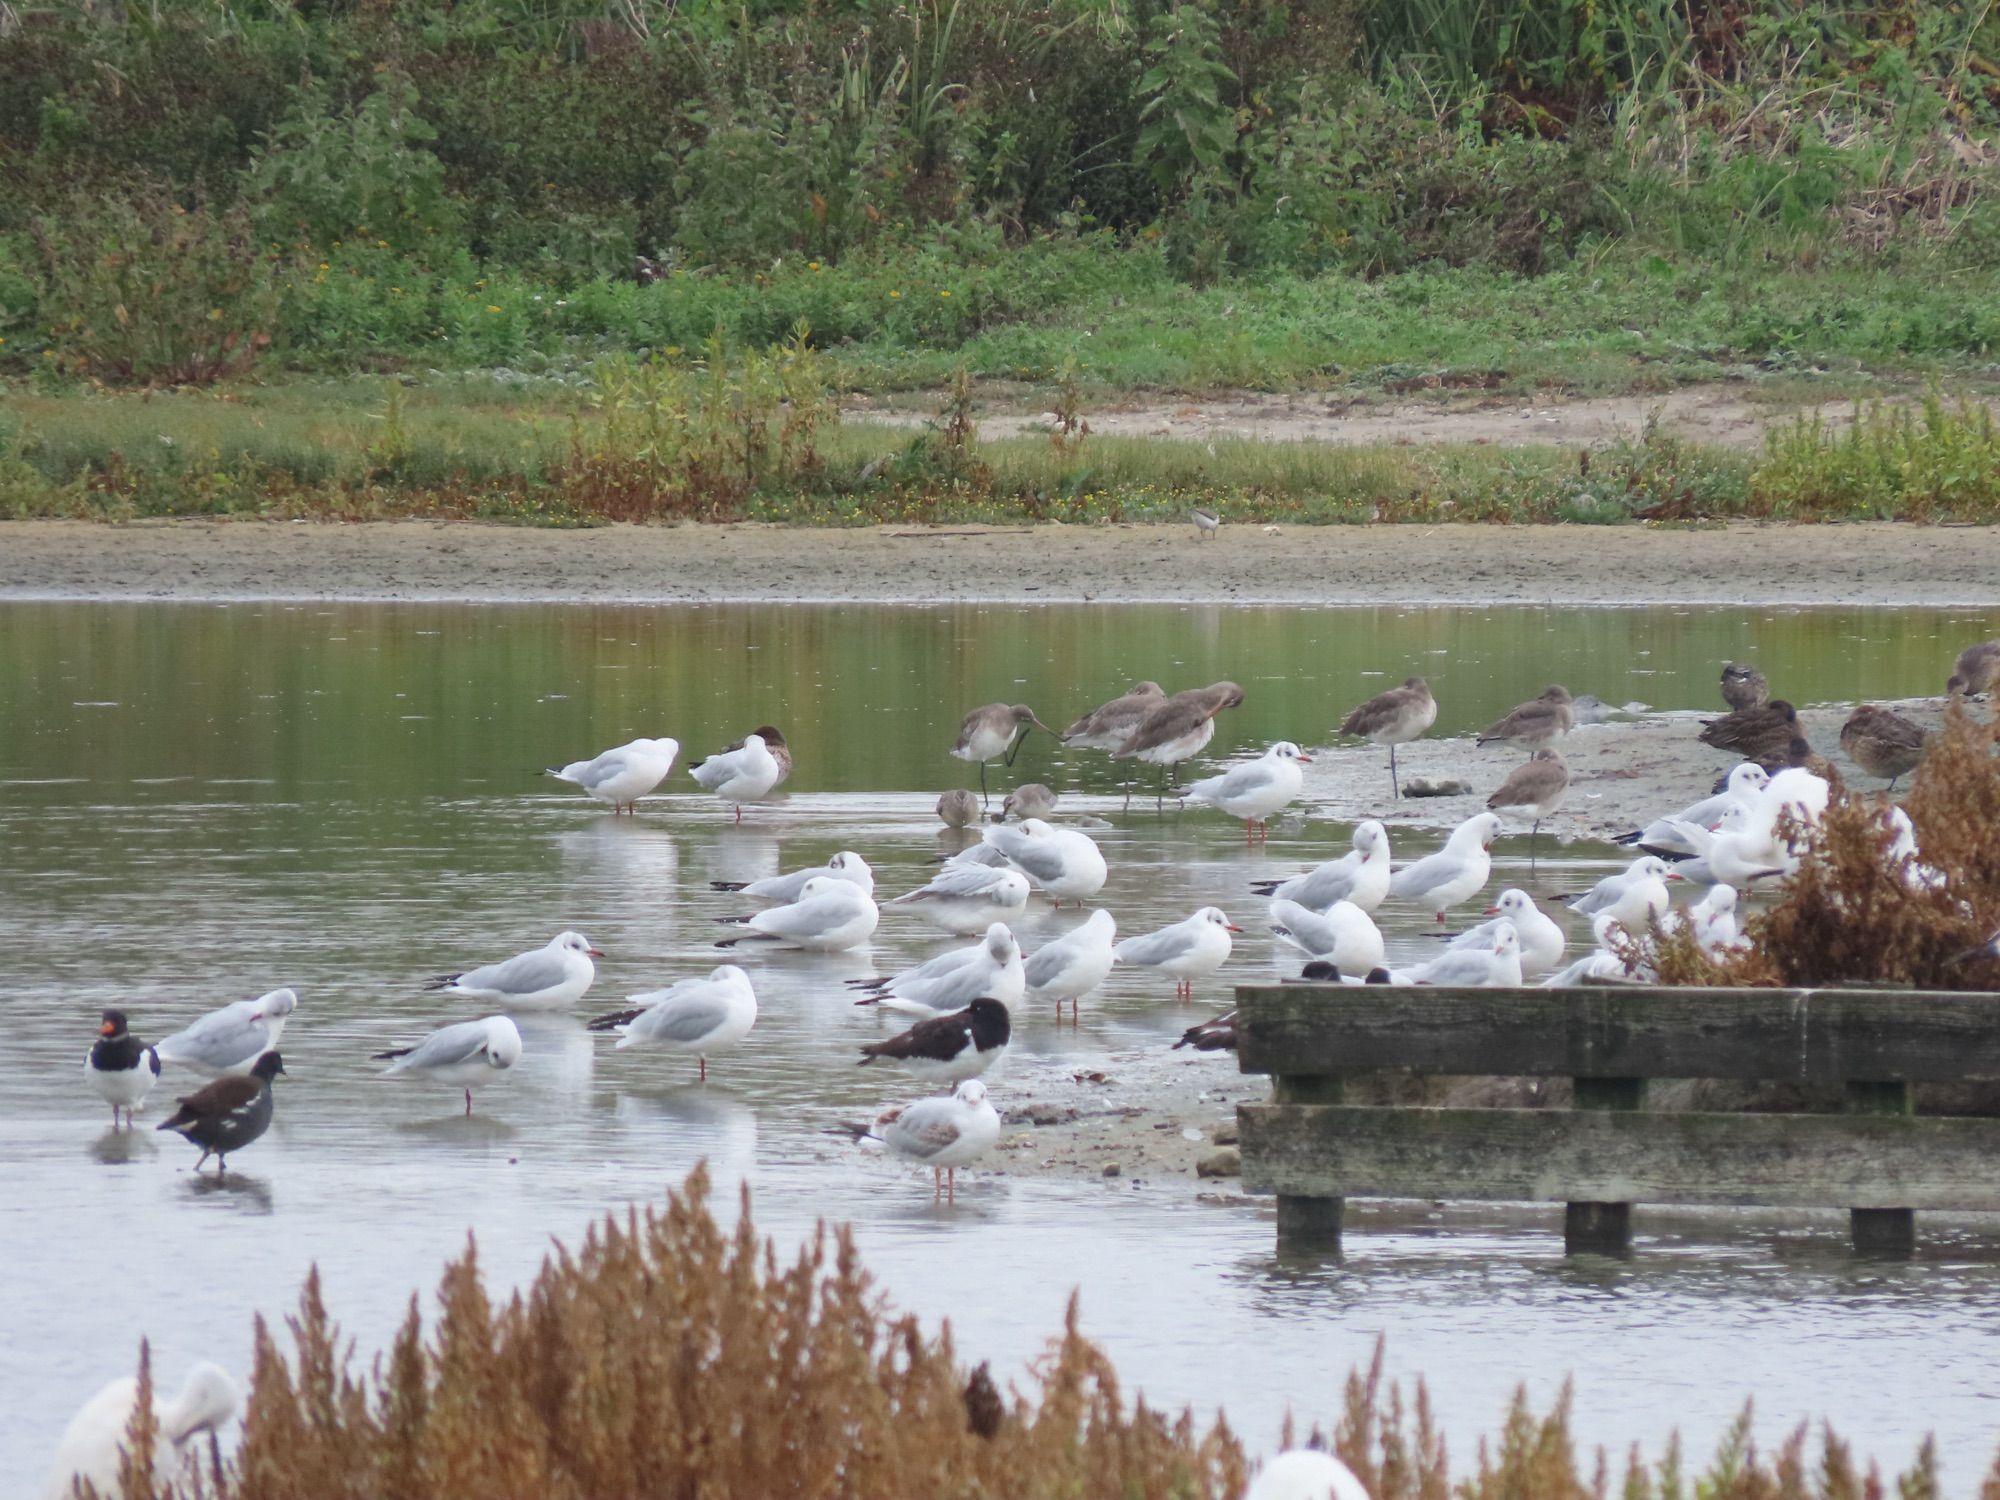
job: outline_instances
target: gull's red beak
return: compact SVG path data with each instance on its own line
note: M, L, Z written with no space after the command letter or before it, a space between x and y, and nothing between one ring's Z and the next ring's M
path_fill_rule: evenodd
M1245 930L1240 927L1232 923L1230 924L1225 924L1227 931L1231 933L1240 934Z
M1664 878L1668 881L1681 881L1686 879L1677 872L1669 872Z
M586 949L587 956L600 957L604 956L603 951L593 947Z
M1312 763L1312 757L1302 752L1297 756L1297 760L1302 763Z
M1489 916L1497 914L1501 911L1500 907L1496 905L1486 908L1484 914Z

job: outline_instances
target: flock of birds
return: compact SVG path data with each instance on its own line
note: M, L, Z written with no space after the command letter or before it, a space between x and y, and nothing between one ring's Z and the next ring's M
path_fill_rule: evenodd
M1740 893L1797 868L1797 831L1822 815L1830 792L1790 703L1774 698L1756 668L1730 663L1720 679L1729 714L1706 723L1700 740L1741 757L1709 797L1625 835L1639 857L1567 904L1590 924L1594 947L1570 963L1568 931L1523 888L1507 888L1432 959L1391 968L1374 912L1392 898L1429 910L1437 922L1487 888L1504 813L1530 819L1530 859L1541 822L1563 804L1570 772L1552 743L1574 727L1580 702L1558 685L1514 709L1477 737L1529 751L1477 814L1455 827L1441 848L1397 868L1383 822L1361 820L1348 853L1284 880L1253 883L1276 939L1304 957L1303 981L1471 986L1569 985L1646 979L1628 937L1680 926L1711 952L1741 945ZM866 943L887 906L977 940L890 976L846 981L859 1004L914 1018L909 1030L861 1047L861 1064L890 1063L949 1091L890 1106L849 1133L933 1170L933 1198L955 1199L955 1168L978 1160L999 1140L1000 1117L981 1079L1005 1053L1022 1006L1076 1007L1122 963L1172 979L1182 1000L1226 962L1241 928L1213 905L1153 932L1122 938L1107 908L1028 955L1011 930L1037 890L1054 905L1087 903L1105 887L1110 867L1088 831L1050 821L1058 797L1040 783L1016 787L988 823L987 766L1012 763L1027 733L1048 727L1025 705L989 704L967 714L949 754L979 767L981 793L955 788L937 801L940 820L981 835L916 889L878 903L873 870L857 851L839 851L826 864L747 883L711 883L756 903L716 945L733 953L843 952ZM217 1159L217 1171L270 1127L283 1032L299 1001L290 988L224 1006L148 1046L120 1010L106 1010L83 1072L126 1129L167 1066L208 1078L160 1122ZM562 932L537 950L431 981L431 990L493 1009L376 1056L388 1074L461 1089L470 1115L474 1089L505 1077L523 1053L512 1012L566 1008L587 995L601 955L580 932ZM1227 681L1170 695L1149 681L1085 714L1058 736L1063 744L1161 768L1161 797L1216 734L1216 716L1243 703L1243 689ZM728 961L586 1023L624 1048L652 1048L707 1064L751 1035L759 1010L751 972ZM1178 794L1243 821L1248 841L1301 795L1308 754L1284 740ZM118 1495L118 1457L137 1388L123 1380L93 1398L66 1432L47 1496L70 1496L74 1475ZM547 772L625 814L667 779L680 750L673 738L641 739ZM792 773L784 735L767 725L690 768L693 779L741 817ZM1349 712L1339 730L1388 750L1392 797L1401 797L1395 752L1436 723L1437 700L1415 676ZM213 1365L198 1365L180 1396L158 1410L162 1457L177 1462L235 1411L235 1386ZM1895 782L1923 757L1925 732L1890 710L1863 705L1844 724L1841 747L1861 769ZM1321 1493L1366 1494L1336 1459L1313 1453L1280 1455L1259 1482L1298 1470ZM1947 694L1988 694L2000 683L2000 640L1966 649L1949 680ZM1931 883L1906 814L1885 809L1885 857L1898 879ZM1234 1013L1189 1029L1176 1045L1212 1050L1235 1046ZM1671 907L1676 883L1702 892L1684 909Z

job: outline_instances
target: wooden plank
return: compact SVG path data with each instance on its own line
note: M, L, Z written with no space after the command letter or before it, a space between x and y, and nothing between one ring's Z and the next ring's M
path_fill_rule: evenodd
M1699 1078L1832 1084L1858 1079L1921 1082L2000 1078L2000 994L1853 990L1750 990L1608 987L1563 990L1289 985L1238 988L1238 1065L1244 1073L1337 1074L1404 1068L1429 1074Z
M1245 1105L1238 1108L1244 1187L1249 1191L1311 1197L1359 1197L2000 1211L2000 1119L1847 1115L1770 1115L1592 1110L1508 1110Z

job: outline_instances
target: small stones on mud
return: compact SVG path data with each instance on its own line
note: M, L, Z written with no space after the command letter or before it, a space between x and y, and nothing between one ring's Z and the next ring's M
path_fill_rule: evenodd
M1100 1071L1090 1071L1073 1074L1073 1081L1081 1083L1092 1083L1100 1085L1108 1085L1111 1081L1108 1075Z
M1176 1128L1175 1122L1169 1121L1158 1121L1151 1126L1155 1130L1170 1130Z
M1036 1105L1023 1112L1023 1116L1028 1123L1038 1126L1046 1126L1070 1123L1078 1119L1078 1112L1074 1107L1050 1105Z
M1241 1153L1234 1145L1218 1149L1201 1158L1197 1163L1195 1169L1197 1175L1202 1178L1238 1177L1241 1171Z
M1219 1146L1234 1146L1238 1140L1238 1131L1237 1122L1232 1119L1216 1126L1211 1139Z
M1102 1176L1106 1178L1115 1178L1121 1176L1122 1166L1117 1162L1106 1163L1102 1170Z
M1473 790L1471 784L1463 780L1451 778L1420 778L1405 779L1402 784L1403 795L1414 798L1435 798L1472 795Z

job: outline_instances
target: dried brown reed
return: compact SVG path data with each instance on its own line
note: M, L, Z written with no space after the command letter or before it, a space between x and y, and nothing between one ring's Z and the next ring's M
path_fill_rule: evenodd
M558 1248L529 1288L501 1305L487 1295L474 1249L446 1269L439 1319L427 1335L415 1298L394 1344L361 1376L311 1277L288 1327L295 1351L288 1357L260 1318L243 1441L235 1461L174 1484L136 1456L122 1477L127 1500L765 1500L808 1496L884 1500L1135 1500L1222 1500L1242 1494L1250 1465L1230 1428L1128 1402L1108 1358L1079 1334L1076 1309L1033 1373L1033 1392L1001 1394L982 1365L969 1375L956 1361L948 1329L932 1336L884 1303L843 1231L817 1233L788 1266L753 1231L747 1203L733 1233L711 1216L704 1168L660 1210L606 1219L574 1254ZM1612 1467L1600 1451L1585 1469L1570 1431L1568 1392L1543 1416L1518 1393L1496 1440L1478 1444L1473 1470L1454 1486L1426 1392L1384 1383L1381 1346L1368 1370L1351 1373L1330 1445L1381 1500L1608 1500ZM1886 1492L1829 1431L1818 1465L1809 1467L1804 1426L1769 1457L1752 1446L1747 1407L1693 1493L1719 1500L1863 1500ZM1688 1492L1676 1443L1655 1465L1632 1453L1618 1492L1629 1500L1681 1500ZM1907 1500L1936 1500L1936 1469L1928 1444L1898 1485ZM150 1400L140 1401L129 1451L150 1453ZM1981 1498L2000 1500L2000 1469Z
M1913 782L1904 807L1917 833L1922 863L1943 879L1919 878L1907 859L1891 864L1887 798L1852 794L1837 785L1819 829L1804 846L1800 867L1774 906L1743 924L1751 949L1718 959L1704 955L1686 933L1651 940L1663 983L1813 986L1849 980L1938 989L1989 989L2000 983L1993 961L1962 959L2000 925L2000 846L1990 835L2000 819L2000 722L1980 723L1955 702Z

